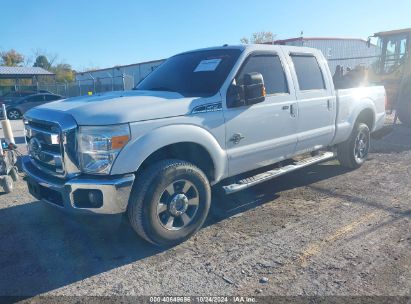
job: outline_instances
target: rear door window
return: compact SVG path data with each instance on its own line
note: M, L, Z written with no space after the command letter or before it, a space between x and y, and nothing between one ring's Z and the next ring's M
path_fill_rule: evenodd
M49 94L51 95L45 95L45 101L54 101L60 99L60 96L53 95Z
M303 91L306 90L321 90L326 89L324 78L321 69L317 60L314 55L291 55L298 81L299 89Z
M44 95L36 95L34 96L28 97L25 102L39 102L44 101Z

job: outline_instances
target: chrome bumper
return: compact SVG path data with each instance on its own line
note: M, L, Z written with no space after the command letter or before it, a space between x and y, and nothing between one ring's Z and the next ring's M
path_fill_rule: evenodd
M90 214L115 214L122 213L126 211L131 189L135 178L134 174L118 176L104 176L100 177L92 176L79 176L71 179L65 180L46 174L37 168L32 162L31 158L27 156L22 159L22 167L27 176L27 182L30 194L37 199L71 212ZM76 201L78 196L79 190L85 193L91 190L101 193L101 203L97 208L83 207L79 206L80 201Z

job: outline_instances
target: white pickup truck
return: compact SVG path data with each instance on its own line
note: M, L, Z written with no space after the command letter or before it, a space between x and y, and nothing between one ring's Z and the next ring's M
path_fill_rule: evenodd
M36 198L69 211L86 213L113 214L127 212L130 223L137 233L149 242L162 246L169 246L184 241L200 229L208 214L211 202L211 186L223 189L228 195L305 166L338 157L341 165L351 168L360 167L366 159L370 144L370 133L382 128L385 118L385 91L383 87L363 87L336 91L327 63L320 51L309 48L263 45L244 45L202 49L179 54L170 58L147 77L133 91L115 92L67 99L46 104L28 111L25 116L26 132L29 154L23 161L30 193ZM301 160L301 155L309 155Z

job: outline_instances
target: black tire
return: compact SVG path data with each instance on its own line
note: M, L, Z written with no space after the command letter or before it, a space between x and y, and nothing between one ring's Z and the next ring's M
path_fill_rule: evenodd
M128 207L128 215L130 223L134 230L143 238L149 242L159 246L168 247L178 244L188 239L200 229L206 219L211 203L211 192L209 183L205 174L198 168L191 163L180 160L171 159L161 161L149 167L138 175L130 196ZM188 190L183 190L187 185ZM183 212L179 216L176 213ZM179 197L186 196L186 199Z
M1 183L4 191L6 193L8 193L12 192L13 188L13 181L11 177L9 176L4 176Z
M360 168L366 160L369 151L370 145L370 131L367 125L363 123L359 123L355 125L355 126L348 140L342 143L337 145L337 156L339 161L342 166L352 169Z
M210 209L210 214L214 219L218 220L222 220L228 218L230 215L229 211L223 203L227 200L227 196L221 186L217 186L212 189L212 203Z
M407 127L410 128L411 128L411 97L410 96L408 97L410 100L407 102L402 102L399 106L398 112L398 117L402 124Z
M396 109L395 109L399 119L403 125L409 128L411 128L411 78L407 78L409 79L404 80L399 91L398 101L399 103L396 107Z
M16 182L19 180L19 176L17 167L13 167L10 171L9 175L10 175L13 181Z
M20 111L16 109L8 109L7 112L7 118L11 120L16 120L21 118L21 116L22 116Z

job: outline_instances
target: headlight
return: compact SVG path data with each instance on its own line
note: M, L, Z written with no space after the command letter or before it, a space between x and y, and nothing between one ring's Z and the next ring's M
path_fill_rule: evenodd
M83 173L100 174L109 174L111 167L118 154L131 138L129 124L120 124L122 125L106 126L84 126L79 128L78 137L78 152L80 167Z

